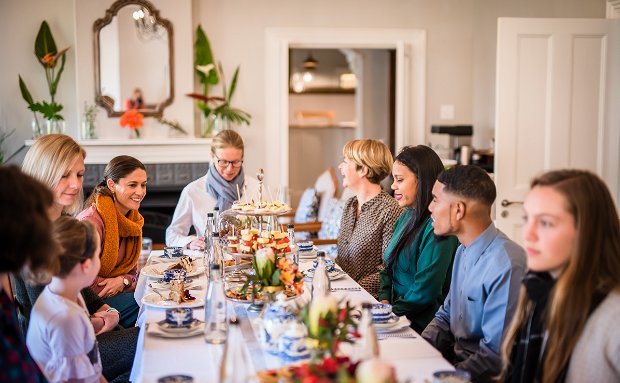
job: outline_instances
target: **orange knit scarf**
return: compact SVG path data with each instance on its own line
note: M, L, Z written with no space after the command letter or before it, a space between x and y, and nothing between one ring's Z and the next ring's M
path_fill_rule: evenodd
M112 197L101 195L96 197L95 202L96 209L103 221L105 229L105 237L103 240L103 248L101 252L101 267L99 273L99 277L109 278L127 274L137 263L141 252L142 230L144 219L137 210L130 210L127 217L122 215L116 207ZM126 243L125 256L117 267L119 249L119 245L121 238L127 238Z

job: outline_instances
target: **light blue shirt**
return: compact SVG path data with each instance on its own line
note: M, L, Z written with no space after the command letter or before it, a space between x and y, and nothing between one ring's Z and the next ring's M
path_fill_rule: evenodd
M509 325L517 303L520 285L525 269L525 251L492 224L467 247L460 245L457 250L452 273L452 280L449 293L433 320L423 333L423 337L447 356L452 356L456 367L464 369L472 373L472 378L480 377L481 381L500 371L501 366L500 347L505 329Z

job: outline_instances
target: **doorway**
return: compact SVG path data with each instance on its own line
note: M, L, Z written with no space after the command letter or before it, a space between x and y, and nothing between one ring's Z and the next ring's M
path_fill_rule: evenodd
M268 138L266 152L266 168L281 185L289 185L289 170L290 166L289 149L289 48L334 49L387 49L394 50L394 128L394 147L399 148L405 145L426 143L425 97L426 49L426 34L424 30L407 29L341 28L324 29L304 28L268 28L266 32L266 83L270 85L265 89L266 103L266 130ZM291 156L298 155L292 152Z
M395 76L395 49L321 49L289 48L289 181L290 203L295 206L304 189L312 186L315 180L329 167L336 169L342 159L341 150L346 142L358 138L368 138L381 140L394 152L395 128L394 124Z

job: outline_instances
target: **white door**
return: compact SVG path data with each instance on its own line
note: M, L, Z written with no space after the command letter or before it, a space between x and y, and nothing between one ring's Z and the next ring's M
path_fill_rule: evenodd
M618 105L620 89L620 34L619 21L599 19L522 19L500 18L498 22L496 90L496 129L495 181L497 186L496 217L497 226L515 241L521 242L522 202L528 190L531 178L546 170L564 168L579 168L592 170L605 179L613 195L617 196L618 189L620 133Z

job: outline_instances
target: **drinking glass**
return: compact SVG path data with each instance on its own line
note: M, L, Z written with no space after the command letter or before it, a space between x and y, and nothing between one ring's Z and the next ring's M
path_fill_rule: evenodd
M142 240L141 251L138 263L138 271L140 271L146 264L151 253L153 244L152 239L147 237L143 237Z

